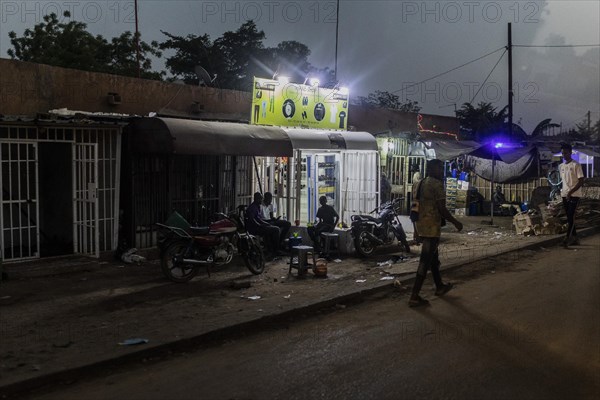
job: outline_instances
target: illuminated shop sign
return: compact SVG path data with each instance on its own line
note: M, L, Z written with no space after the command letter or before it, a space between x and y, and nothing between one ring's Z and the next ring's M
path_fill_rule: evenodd
M311 82L311 85L290 83L283 80L278 80L254 78L252 107L251 114L251 125L266 125L326 129L347 130L349 96L348 91L343 88L329 89L319 87L318 82Z

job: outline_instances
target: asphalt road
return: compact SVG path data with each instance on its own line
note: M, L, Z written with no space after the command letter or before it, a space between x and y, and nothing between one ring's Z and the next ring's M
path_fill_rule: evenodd
M582 246L567 250L559 247L504 256L457 271L450 277L458 286L443 298L434 298L429 280L422 291L431 301L431 306L422 310L408 309L406 290L328 312L212 347L174 356L166 360L130 366L129 370L31 395L37 399L396 399L600 399L600 235L582 239Z

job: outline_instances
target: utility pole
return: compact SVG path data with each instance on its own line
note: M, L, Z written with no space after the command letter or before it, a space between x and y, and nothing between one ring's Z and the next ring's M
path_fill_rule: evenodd
M135 36L136 50L137 70L138 74L138 78L141 78L140 54L139 32L138 25L138 1L134 0L135 16Z
M590 134L591 132L591 112L592 111L588 110L587 115L587 130Z
M512 64L512 24L508 22L508 86L508 131L509 139L513 140L512 139L513 133L513 87Z
M338 63L338 49L339 27L339 10L340 0L337 0L336 15L336 28L335 49L335 63L334 78L336 85L337 83Z

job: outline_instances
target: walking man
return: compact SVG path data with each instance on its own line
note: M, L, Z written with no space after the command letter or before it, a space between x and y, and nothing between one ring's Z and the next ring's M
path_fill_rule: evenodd
M562 181L562 185L561 194L563 203L563 207L566 213L568 224L567 234L562 244L566 247L570 245L578 245L579 241L575 227L574 218L577 206L582 193L581 187L582 187L584 180L583 170L580 164L572 159L572 146L566 142L561 145L562 156L565 161L559 167L560 176Z
M441 234L442 218L452 223L459 232L463 227L462 223L455 219L446 207L446 197L443 182L443 161L436 159L427 161L427 176L416 184L413 193L420 191L419 202L419 215L416 223L419 236L422 242L422 249L417 274L409 302L410 307L426 306L430 303L418 295L424 282L428 269L430 269L436 286L435 296L442 296L452 288L452 284L448 283L444 284L441 277L438 247Z

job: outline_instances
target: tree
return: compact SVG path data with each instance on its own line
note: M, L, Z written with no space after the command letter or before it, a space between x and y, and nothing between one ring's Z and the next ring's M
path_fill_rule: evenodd
M108 59L109 49L108 42L101 35L95 36L86 31L86 24L74 21L63 23L59 22L57 15L53 13L43 17L43 22L36 25L33 29L26 29L22 37L18 37L14 31L9 32L10 41L14 49L9 49L8 54L12 59L92 71L105 71L107 66L106 60ZM70 13L66 10L64 17L69 19Z
M464 103L460 109L456 113L460 123L461 137L479 141L485 141L489 140L493 137L500 135L505 135L507 132L507 124L506 120L508 115L508 105L498 112L490 103L482 102L475 107L470 103Z
M197 84L199 79L195 73L195 67L200 66L205 67L211 74L216 69L213 65L212 42L208 35L198 36L190 34L185 37L173 35L164 31L160 31L170 39L160 43L160 49L174 49L176 54L166 59L166 66L175 79L183 79L186 84Z
M560 124L552 123L550 118L544 120L537 124L537 125L533 130L530 135L531 137L535 137L540 136L546 131L550 128L560 127Z
M418 113L421 109L417 101L409 101L405 103L401 103L399 96L387 91L375 90L377 91L371 93L366 97L362 96L358 96L355 104L371 107L384 108L399 110L405 112L409 112Z
M220 57L213 57L213 66L218 74L221 87L240 90L249 90L252 86L253 77L265 73L258 60L264 59L264 47L262 42L265 38L265 31L258 31L256 24L252 21L247 21L235 32L230 31L226 32L219 38L214 41L212 54L218 54Z
M296 41L283 41L274 48L266 50L265 54L269 57L269 51L272 60L265 60L267 64L272 70L277 72L281 75L288 76L292 82L303 82L306 77L313 68L308 60L311 53L310 49L305 45Z
M140 77L147 79L161 80L165 73L163 72L154 72L151 70L152 62L148 55L152 55L160 59L162 54L159 50L159 42L153 41L149 44L140 40L140 34L133 34L128 30L118 37L113 38L109 47L110 52L109 71L115 74L129 76L138 76L138 65L136 43L136 39L139 40L139 48L140 58L139 63Z
M87 24L75 21L60 22L56 14L53 13L44 17L42 22L34 26L33 30L27 28L22 37L18 37L14 31L8 32L13 48L8 50L8 54L12 59L95 72L101 72L133 76L138 76L135 37L131 32L126 32L109 42L100 35L94 36L86 30ZM154 42L150 44L140 41L140 51L141 73L143 77L160 79L161 73L152 72L149 55L160 57L158 49L158 43ZM70 13L66 10L62 16L70 19Z

